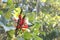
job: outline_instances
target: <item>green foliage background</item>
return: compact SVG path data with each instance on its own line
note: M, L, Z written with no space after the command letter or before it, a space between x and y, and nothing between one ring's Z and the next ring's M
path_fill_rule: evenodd
M29 27L30 31L30 32L25 31L25 32L20 31L19 34L20 35L16 38L14 38L14 31L16 30L11 30L7 32L7 39L5 40L15 40L13 39L18 40L56 40L54 39L59 40L60 40L60 30L59 32L60 28L60 0L40 0L40 6L39 15L37 16L35 15L39 14L34 11L30 12L29 13L30 10L27 11L29 12L24 12L22 13L26 14L29 19L30 22L34 24L33 26ZM12 14L11 14L13 9L14 11L16 7L16 5L20 4L15 1L15 4L12 0L8 0L5 7L3 8L4 5L3 4L1 8L3 9L0 9L0 15L4 17L5 19L11 21L5 26L9 26L13 25L13 21L11 20ZM32 3L32 7L35 7L36 7L37 1L35 0L30 3ZM22 5L26 4L25 5L29 3L30 0L25 0L25 3ZM22 6L24 10L25 7L26 6ZM23 2L22 1L22 3L23 3ZM34 5L35 6L33 6L33 5ZM18 7L18 6L17 5L17 7ZM11 23L12 23L12 24L11 25ZM21 34L22 33L24 34Z

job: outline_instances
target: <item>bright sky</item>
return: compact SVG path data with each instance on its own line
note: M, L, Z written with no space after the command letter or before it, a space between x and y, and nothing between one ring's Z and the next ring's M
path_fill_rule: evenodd
M3 2L7 2L7 0L2 0Z

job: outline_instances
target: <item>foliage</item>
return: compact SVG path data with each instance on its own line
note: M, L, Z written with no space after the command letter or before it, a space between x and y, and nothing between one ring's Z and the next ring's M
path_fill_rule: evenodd
M23 11L23 14L25 13L27 16L29 20L29 22L30 22L32 23L35 24L32 26L28 28L30 30L30 32L26 31L23 32L23 31L19 31L19 35L18 36L19 36L19 38L23 38L24 40L52 40L56 38L60 37L60 31L59 31L60 30L60 1L59 0L57 1L57 0L42 0L40 1L40 12L39 12L39 16L36 16L37 15L35 11L32 11L32 12L26 12L26 11ZM17 8L15 7L16 5L13 2L12 0L8 0L7 5L3 10L0 10L0 15L3 16L9 22L8 25L5 26L11 26L12 24L11 24L11 21L13 23L13 20L11 19L14 16L14 17L18 17L19 13L21 10L20 10L19 6ZM14 34L15 33L15 30L11 30L7 32L7 35L8 35L7 40L11 40L14 39L14 36L15 34ZM30 2L30 6L29 7L31 7L32 9L36 9L34 7L36 7L36 0L35 1L30 2L30 0L28 0L25 2L25 4L22 5L29 5L29 2ZM4 13L5 9L7 9L7 11ZM18 37L16 38L15 39L18 40ZM22 6L23 10L24 10L23 6ZM32 3L32 6L31 3ZM26 10L29 11L29 10ZM14 11L12 12L12 11ZM25 6L24 6L25 7ZM13 13L13 14L12 14Z

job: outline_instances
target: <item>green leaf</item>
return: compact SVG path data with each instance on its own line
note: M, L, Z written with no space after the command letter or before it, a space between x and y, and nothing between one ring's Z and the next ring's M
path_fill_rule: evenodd
M27 32L25 32L23 36L25 39L31 39L32 36L31 33Z
M7 6L8 4L9 6L13 4L12 0L8 0L7 2Z
M3 13L0 9L0 15Z
M39 29L40 27L40 23L36 22L34 26L34 28Z
M15 32L13 31L15 30L10 30L12 31L8 31L7 35L9 35L7 36L12 38Z
M39 30L35 28L33 31L33 35L38 35L39 31Z
M41 34L45 36L46 34L46 32L42 31L44 32L40 32Z
M43 40L43 39L37 36L35 36L34 40Z
M10 19L12 15L11 16L11 12L7 12L4 16L6 19Z

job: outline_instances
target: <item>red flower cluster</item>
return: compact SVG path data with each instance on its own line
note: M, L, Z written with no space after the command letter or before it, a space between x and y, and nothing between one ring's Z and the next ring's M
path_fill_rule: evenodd
M24 19L20 13L18 21L16 28L18 29L22 29L23 31L23 28L26 29L28 28L28 26L26 22L25 21L25 17Z

